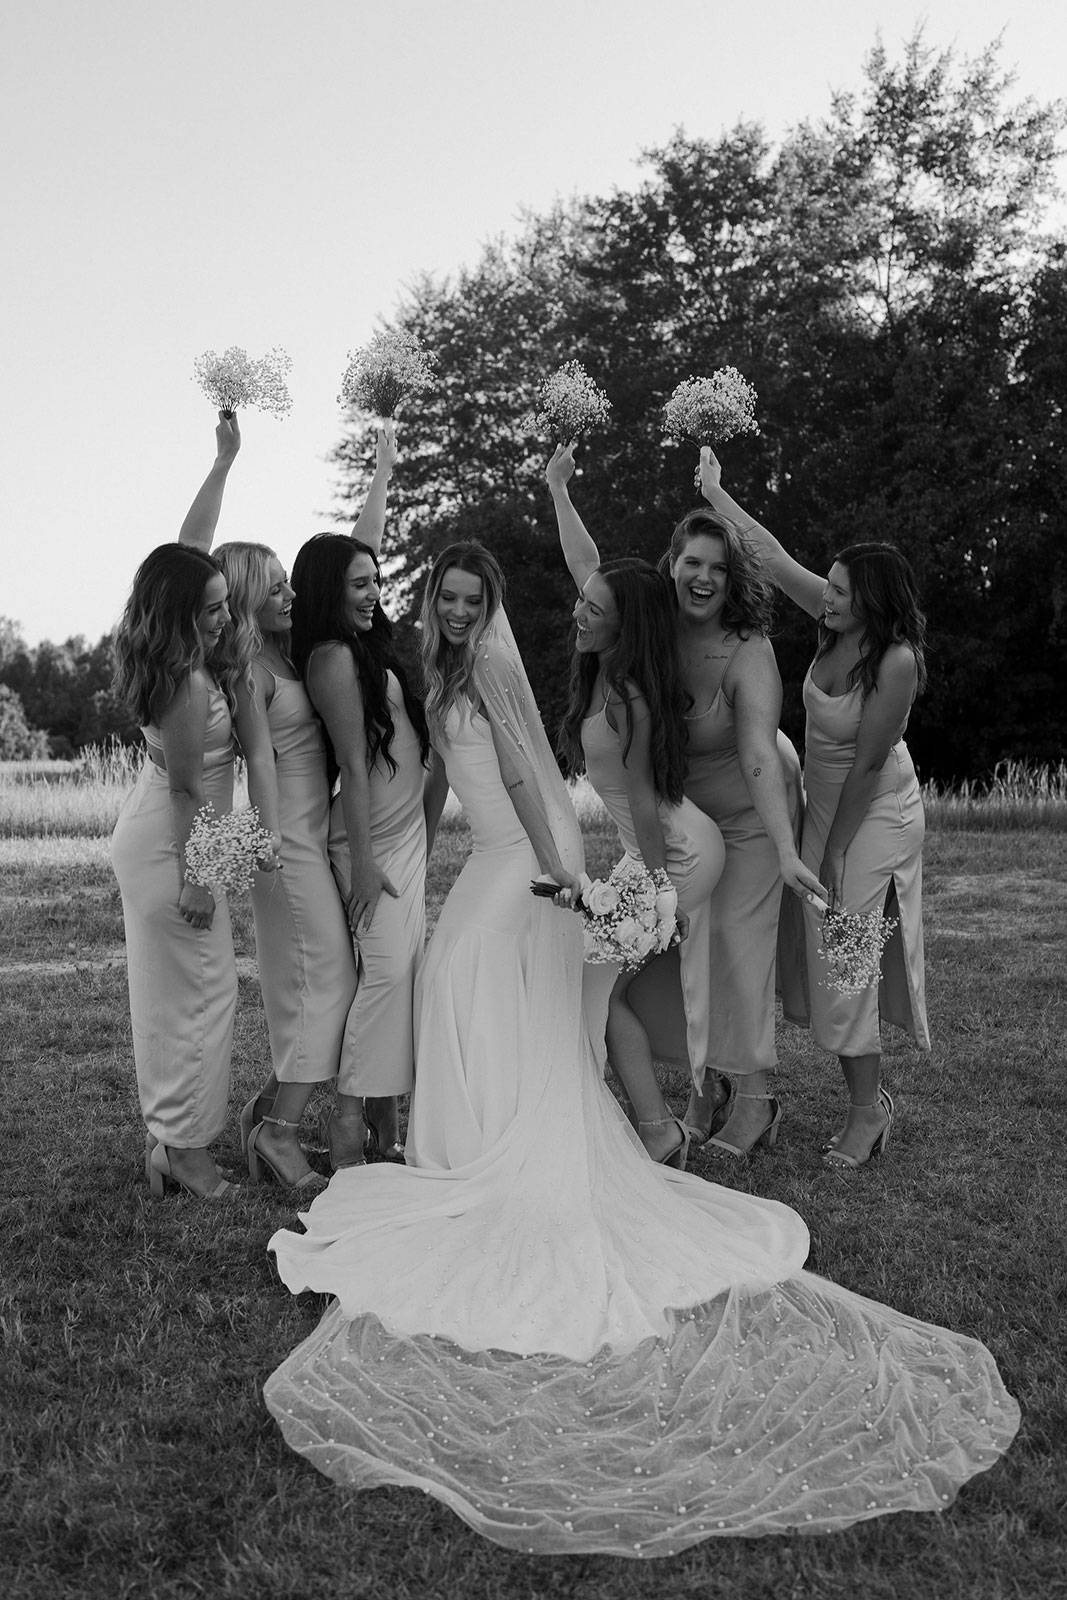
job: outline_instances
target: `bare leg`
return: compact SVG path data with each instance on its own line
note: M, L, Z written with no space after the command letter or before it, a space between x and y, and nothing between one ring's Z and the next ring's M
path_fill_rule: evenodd
M396 1095L379 1097L367 1097L364 1103L364 1117L373 1134L379 1155L384 1159L397 1161L403 1159L403 1147L399 1141L398 1103Z
M830 1160L835 1153L861 1163L867 1160L874 1145L887 1126L889 1113L881 1094L880 1053L839 1058L850 1097L850 1104L845 1124L832 1147Z
M639 1136L652 1159L658 1162L678 1147L682 1136L662 1093L655 1075L648 1038L643 1026L626 999L629 977L623 974L617 981L610 998L607 1025L607 1047L611 1065L621 1082L637 1119Z
M365 1164L365 1146L367 1131L363 1108L364 1104L363 1097L345 1094L338 1091L326 1127L330 1156L330 1162L333 1169Z
M299 1142L299 1125L310 1097L317 1085L313 1082L286 1082L278 1084L270 1109L261 1121L255 1142L257 1152L285 1181L294 1186L313 1172Z
M736 1092L731 1103L730 1116L717 1135L708 1141L709 1149L720 1144L728 1148L730 1153L747 1153L770 1127L776 1113L776 1106L771 1095L769 1071L760 1071L735 1076Z

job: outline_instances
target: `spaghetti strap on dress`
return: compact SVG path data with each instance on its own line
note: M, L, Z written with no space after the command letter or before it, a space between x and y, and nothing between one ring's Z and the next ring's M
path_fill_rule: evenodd
M851 1057L880 1052L880 1018L903 1028L923 1050L931 1047L926 1011L922 907L922 850L925 822L920 786L903 736L893 746L881 770L868 810L845 855L843 902L849 913L883 912L898 922L883 951L880 982L857 995L842 995L825 984L825 966L819 957L821 918L812 906L803 905L808 992L808 1009L789 1008L788 1019L810 1027L816 1042L831 1053ZM863 699L859 686L839 696L827 694L814 683L810 668L803 686L807 725L804 773L806 803L802 859L816 873L819 869L843 785L854 762Z
M110 854L122 898L134 1057L141 1109L147 1130L165 1147L205 1148L223 1132L227 1112L237 980L229 910L224 894L219 893L211 928L195 929L177 910L182 876L174 838L170 791L159 730L150 725L142 729L148 752L134 788L123 804L112 838ZM217 685L210 686L202 771L203 798L220 817L232 810L234 765L231 719L225 696Z
M330 798L322 727L301 681L272 674L274 686L267 713L277 776L283 871L256 875L252 892L258 967L274 1071L279 1082L318 1082L336 1075L346 1021L357 984L350 932L327 852Z

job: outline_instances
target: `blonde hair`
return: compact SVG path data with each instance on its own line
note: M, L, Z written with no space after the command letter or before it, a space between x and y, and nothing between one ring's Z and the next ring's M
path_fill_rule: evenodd
M227 601L232 621L218 647L219 662L233 678L242 683L250 697L256 692L252 664L263 648L263 635L256 618L272 587L270 563L278 559L269 547L256 543L233 541L217 547L215 554L228 585Z

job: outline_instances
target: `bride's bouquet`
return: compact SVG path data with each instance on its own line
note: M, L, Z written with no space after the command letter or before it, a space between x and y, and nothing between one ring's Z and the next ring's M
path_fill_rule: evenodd
M292 404L286 381L292 366L291 358L282 348L275 347L258 359L250 358L244 349L234 346L219 354L213 351L206 352L194 362L194 375L202 390L216 409L229 413L239 409L255 408L280 417L288 413Z
M274 842L270 832L260 827L258 809L254 806L233 810L219 817L209 803L197 810L186 846L186 881L232 896L247 893L253 884L256 864L273 856Z
M581 896L574 906L583 915L584 959L592 964L615 963L625 971L634 971L678 941L677 912L677 893L664 872L655 879L638 859L627 855L618 862L607 880L591 880L583 873ZM559 884L539 880L530 885L534 895L549 897L559 892Z
M760 432L755 418L756 390L734 367L725 367L715 371L710 377L692 377L680 382L662 409L666 437L678 441L691 440L702 446L722 443L740 434Z
M827 973L823 985L846 995L860 994L879 978L883 950L899 920L886 918L877 909L866 915L839 910L829 910L823 918L819 956L826 963Z
M415 335L403 329L385 329L376 333L365 348L348 354L348 364L343 375L337 403L383 418L393 418L404 401L433 384L436 357L425 350Z
M611 402L576 359L565 363L539 386L537 393L537 410L526 413L519 421L523 432L541 434L565 444L606 423L611 410Z

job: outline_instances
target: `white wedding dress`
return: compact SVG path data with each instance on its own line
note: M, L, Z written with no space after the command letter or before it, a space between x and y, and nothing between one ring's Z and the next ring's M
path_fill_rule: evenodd
M307 1232L278 1231L269 1243L286 1286L335 1297L318 1326L269 1379L264 1394L289 1443L328 1476L357 1487L405 1485L434 1494L483 1535L518 1551L669 1555L710 1536L832 1530L885 1512L944 1508L964 1480L991 1465L1015 1435L1019 1413L982 1344L896 1313L803 1271L808 1230L791 1209L652 1164L599 1074L582 1015L581 919L529 894L538 865L501 781L489 723L466 706L450 713L446 768L472 827L474 849L444 906L421 971L416 1004L416 1082L405 1169L385 1164L340 1170L302 1218Z

